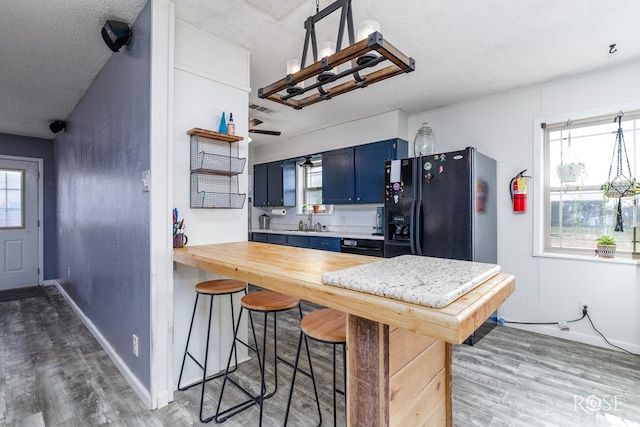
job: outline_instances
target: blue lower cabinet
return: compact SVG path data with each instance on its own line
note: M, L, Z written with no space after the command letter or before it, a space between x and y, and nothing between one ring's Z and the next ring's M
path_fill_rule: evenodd
M340 252L340 243L341 239L336 237L337 238L331 237L313 237L313 236L309 238L309 248L313 249L317 249L338 252Z
M288 235L287 238L287 245L290 246L298 247L303 248L308 248L309 246L309 237L307 236Z
M267 234L263 233L254 233L256 232L252 233L252 241L257 242L262 242L266 243L268 241L267 238Z
M274 234L268 233L252 233L252 240L256 242L261 242L295 247L316 249L329 251L340 252L340 238L334 237L303 236L297 235Z
M272 244L287 245L287 235L279 234L268 234L267 237L267 242Z

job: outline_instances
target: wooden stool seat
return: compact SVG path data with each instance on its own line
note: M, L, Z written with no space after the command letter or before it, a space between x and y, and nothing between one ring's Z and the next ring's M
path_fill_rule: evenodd
M294 308L300 304L300 299L268 290L250 293L242 297L241 301L241 305L245 308L253 311L274 312L288 310Z
M345 313L337 310L327 308L318 310L304 316L301 322L301 328L304 334L313 339L330 343L346 343L346 317Z
M246 289L248 283L237 280L231 279L220 279L216 280L212 280L199 283L195 286L196 292L209 295L221 295L243 291Z

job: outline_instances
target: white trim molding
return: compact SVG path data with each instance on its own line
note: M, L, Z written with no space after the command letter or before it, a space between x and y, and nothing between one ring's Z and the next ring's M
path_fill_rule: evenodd
M126 364L93 323L66 292L57 280L47 280L46 285L51 286L55 286L82 322L96 339L120 372L141 400L150 407L151 398L149 393L144 386L131 370L127 366Z
M172 241L170 217L173 189L173 170L172 157L173 145L170 137L173 133L173 78L175 6L170 0L151 0L151 63L150 84L151 88L150 147L150 216L149 220L150 234L150 344L150 409L156 409L167 405L173 398L173 283L172 260Z

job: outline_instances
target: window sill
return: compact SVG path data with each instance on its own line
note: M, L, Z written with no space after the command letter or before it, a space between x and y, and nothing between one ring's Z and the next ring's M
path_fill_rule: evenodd
M640 265L640 259L634 259L625 257L605 258L598 257L594 255L591 256L587 255L560 253L551 252L537 253L534 252L531 256L541 258L562 259L566 259L580 261L585 261L607 263L621 264L628 265Z

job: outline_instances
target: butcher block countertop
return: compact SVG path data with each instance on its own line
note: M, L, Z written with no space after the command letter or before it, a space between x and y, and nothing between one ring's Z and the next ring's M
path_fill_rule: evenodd
M485 277L492 276L478 284L463 295L444 307L436 308L389 297L322 283L323 274L379 262L380 258L291 247L255 242L235 242L197 246L190 246L173 250L173 258L175 262L210 271L232 278L245 281L270 290L280 292L383 324L399 327L454 344L460 344L488 318L506 299L515 290L515 278L511 275L494 271L487 272ZM443 272L455 279L456 269L452 269L450 260L441 260L430 258L431 267L437 271L441 262ZM367 277L363 277L358 282L366 281ZM371 279L373 284L376 279L375 274Z

